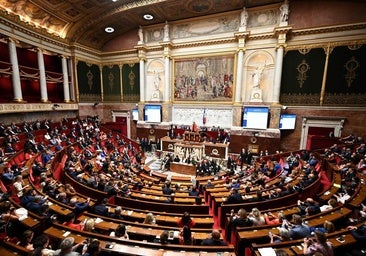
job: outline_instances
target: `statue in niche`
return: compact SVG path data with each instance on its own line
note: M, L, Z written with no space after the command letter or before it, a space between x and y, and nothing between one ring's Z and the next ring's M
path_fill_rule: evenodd
M288 23L289 7L288 0L284 0L286 1L280 6L280 25L287 25Z
M239 31L242 32L242 31L246 31L247 27L248 16L249 16L247 11L245 7L244 7L240 15L240 22Z
M162 99L162 95L160 89L160 80L161 82L160 73L158 71L154 70L154 79L153 83L154 87L154 90L152 94L151 100L156 100L160 101Z
M138 35L139 39L138 44L143 44L144 42L143 34L143 30L141 26L140 26L138 31Z
M261 82L262 80L265 67L265 65L261 65L263 66L257 66L252 75L253 88L252 89L250 102L262 102L262 91L260 87L261 86Z

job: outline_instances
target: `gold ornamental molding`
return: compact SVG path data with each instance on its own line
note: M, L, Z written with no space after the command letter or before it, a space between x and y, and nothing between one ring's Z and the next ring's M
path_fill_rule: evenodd
M314 44L314 43L306 45L302 44L298 45L287 45L286 50L286 51L295 50L302 50L302 51L306 50L310 50L316 48L327 48L328 46L332 48L340 46L346 46L361 45L366 44L366 39L362 39L358 40L342 41L326 42L318 43Z
M271 39L275 36L274 35L271 31L270 33L254 34L250 34L249 37L250 40L260 40Z
M352 30L361 29L365 29L366 27L366 23L357 23L353 24L343 25L331 26L315 28L299 29L292 30L291 34L295 36L308 35L323 33L338 32Z
M47 112L54 111L54 112L61 111L77 111L78 109L78 104L72 103L56 103L58 104L50 103L31 103L33 104L20 102L18 103L0 104L0 114L8 113L12 113L33 112L42 112L49 111Z
M178 43L173 45L173 48L176 49L183 48L196 47L212 45L215 45L224 44L237 42L235 38L227 38L225 39L221 39L206 41L187 42L183 43Z
M68 45L66 40L61 37L49 33L44 29L38 29L37 32L33 32L32 30L36 29L36 27L30 24L20 21L19 17L17 16L11 16L4 11L0 11L0 17L2 13L3 14L9 18L9 20L5 19L0 19L0 23L12 29L20 32L30 36L30 37L35 39L39 39L43 41L48 42L53 44L64 48L69 49L69 45ZM14 36L14 32L12 32L12 33L7 36L15 37ZM5 34L7 32L5 31L1 33ZM22 24L16 24L19 23L22 22Z

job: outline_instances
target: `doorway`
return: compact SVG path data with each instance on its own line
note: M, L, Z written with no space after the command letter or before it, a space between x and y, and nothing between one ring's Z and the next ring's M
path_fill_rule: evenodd
M344 117L303 117L302 124L302 130L300 144L300 149L311 149L312 145L311 146L311 141L312 137L316 136L319 138L325 138L323 139L329 138L330 132L335 137L341 137L341 133L345 119ZM333 142L330 140L326 140L330 143ZM327 144L323 148L328 146Z
M112 111L113 122L117 123L121 129L121 131L120 131L122 134L130 139L131 138L130 121L130 112L126 111Z

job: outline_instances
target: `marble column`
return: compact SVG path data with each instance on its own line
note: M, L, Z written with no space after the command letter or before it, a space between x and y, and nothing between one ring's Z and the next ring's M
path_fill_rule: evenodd
M13 100L17 102L19 102L23 101L21 86L20 76L16 47L15 42L11 39L9 37L8 43L10 58L11 63L12 67L12 82L14 98Z
M165 63L165 80L164 85L165 83L164 89L164 93L163 98L164 102L169 102L170 100L170 66L170 59L167 55L164 59Z
M68 67L67 60L65 56L61 56L62 64L63 82L64 101L65 102L67 103L70 102L70 91L69 84L68 71Z
M279 45L277 49L275 64L274 83L273 91L273 95L272 102L275 103L279 103L280 101L280 97L281 79L282 73L283 59L284 49L283 45Z
M45 67L44 62L44 58L42 49L37 48L37 54L38 66L40 74L40 78L39 82L40 84L41 98L41 102L47 102L48 100L47 86L46 79Z
M145 61L144 59L140 59L140 67L139 65L140 71L140 102L145 102Z
M235 99L235 103L237 103L241 102L242 81L243 69L243 60L244 52L241 48L238 52L237 69L237 78L236 82Z

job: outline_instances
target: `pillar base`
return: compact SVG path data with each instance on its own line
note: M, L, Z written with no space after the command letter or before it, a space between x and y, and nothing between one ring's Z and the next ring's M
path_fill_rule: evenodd
M70 103L72 101L70 100L64 100L64 103Z
M25 103L28 102L22 99L13 99L12 101L16 103Z
M47 99L41 99L41 102L44 103L50 103L52 102Z

